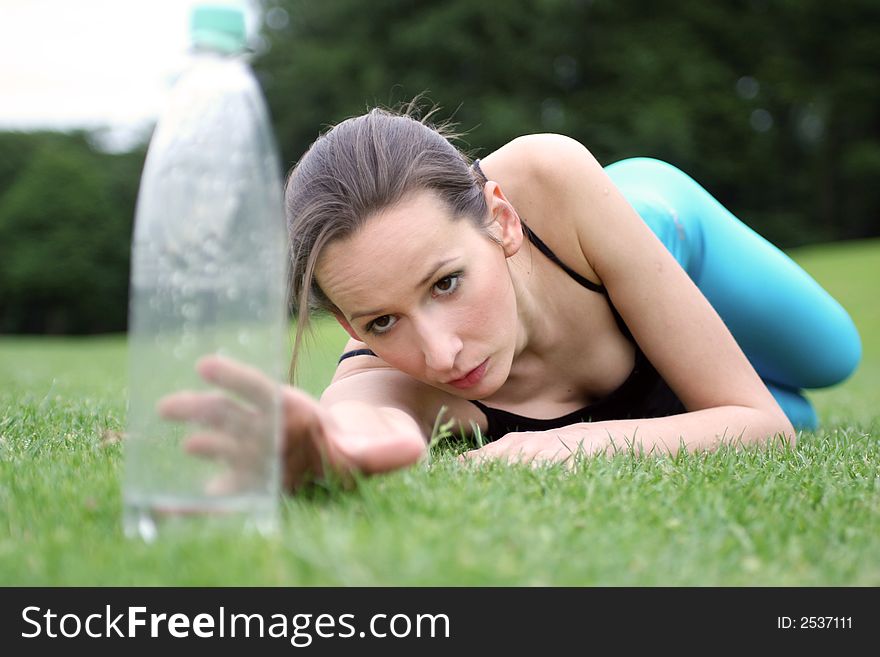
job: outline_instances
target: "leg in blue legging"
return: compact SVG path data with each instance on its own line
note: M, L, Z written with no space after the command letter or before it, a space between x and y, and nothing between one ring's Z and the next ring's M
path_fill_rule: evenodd
M815 430L819 424L818 417L812 404L805 396L802 391L783 387L765 380L765 384L796 429Z
M651 229L677 259L722 318L760 376L796 427L815 428L818 423L811 405L799 391L803 388L827 387L843 380L853 372L861 356L861 340L849 315L821 286L782 252L736 218L694 180L670 164L648 158L633 158L607 166L607 173Z

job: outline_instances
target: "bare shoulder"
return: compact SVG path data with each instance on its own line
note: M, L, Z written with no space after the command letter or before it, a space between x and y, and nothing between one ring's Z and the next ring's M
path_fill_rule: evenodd
M544 186L562 186L576 182L584 182L580 177L601 167L587 148L582 143L565 135L550 133L523 135L514 139L481 160L481 165L488 175L520 182L527 185Z
M565 135L553 133L536 133L518 136L484 158L481 162L501 162L510 159L520 160L525 156L528 160L527 165L535 165L545 157L552 161L554 156L567 151L587 150L585 146L578 141Z
M421 382L391 366L377 355L357 355L345 359L340 362L330 384L321 395L321 403L329 405L340 401L355 400L366 402L379 407L392 407L404 411L416 420L428 436L440 410L445 408L444 418L453 420L464 427L469 427L471 422L481 423L481 415L476 407L464 400ZM342 353L368 349L364 343L350 339Z
M568 265L591 280L596 280L595 270L578 245L583 241L585 232L591 232L588 226L601 219L596 216L594 199L601 195L610 183L602 167L586 147L576 140L563 135L547 133L526 135L513 140L482 160L481 165L487 176L498 183L521 217Z

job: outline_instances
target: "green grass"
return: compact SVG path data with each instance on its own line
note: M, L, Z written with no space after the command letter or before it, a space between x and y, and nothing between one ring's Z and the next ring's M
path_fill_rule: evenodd
M555 467L536 469L503 466L459 467L450 448L437 449L432 464L361 481L354 491L328 484L283 501L283 531L271 538L214 533L169 535L151 546L122 537L120 497L121 445L103 438L124 428L127 374L124 339L117 337L81 339L0 338L0 585L493 585L880 585L880 411L876 408L880 381L880 316L875 294L880 272L880 241L811 248L793 255L852 312L864 338L865 358L860 370L844 385L812 395L826 424L820 432L803 434L794 450L781 447L644 459L624 454L611 459L586 460L572 474ZM327 382L344 335L327 324L308 366L308 388L316 393Z

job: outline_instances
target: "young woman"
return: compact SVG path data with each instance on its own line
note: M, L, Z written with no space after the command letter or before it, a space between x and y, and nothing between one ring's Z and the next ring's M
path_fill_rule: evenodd
M332 313L351 337L331 383L318 400L291 386L283 388L285 478L289 489L329 468L340 473L378 473L418 462L441 407L461 428L478 427L487 443L464 457L553 462L632 445L646 453L713 448L723 442L762 442L779 437L794 441L796 428L815 428L816 415L800 389L832 385L850 375L860 358L860 339L847 313L820 286L776 248L741 223L686 174L651 158L626 160L603 169L583 145L561 135L525 135L472 164L439 131L411 117L377 109L337 125L313 144L289 176L285 200L292 246L292 288L299 315L294 364L310 312L321 309ZM247 447L227 435L229 425L246 426L252 409L231 406L210 395L176 395L162 402L166 417L204 421L216 431L189 444L191 451L235 461ZM273 384L248 366L211 356L198 365L203 377L261 405Z

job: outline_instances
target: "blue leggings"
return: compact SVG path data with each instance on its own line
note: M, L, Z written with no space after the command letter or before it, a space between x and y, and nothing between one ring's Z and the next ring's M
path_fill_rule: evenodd
M815 429L818 425L817 414L801 389L827 387L846 379L855 369L861 357L861 339L848 313L815 280L777 248L740 221L688 175L668 163L648 158L632 158L609 165L605 171L646 223L669 250L713 306L796 429Z

